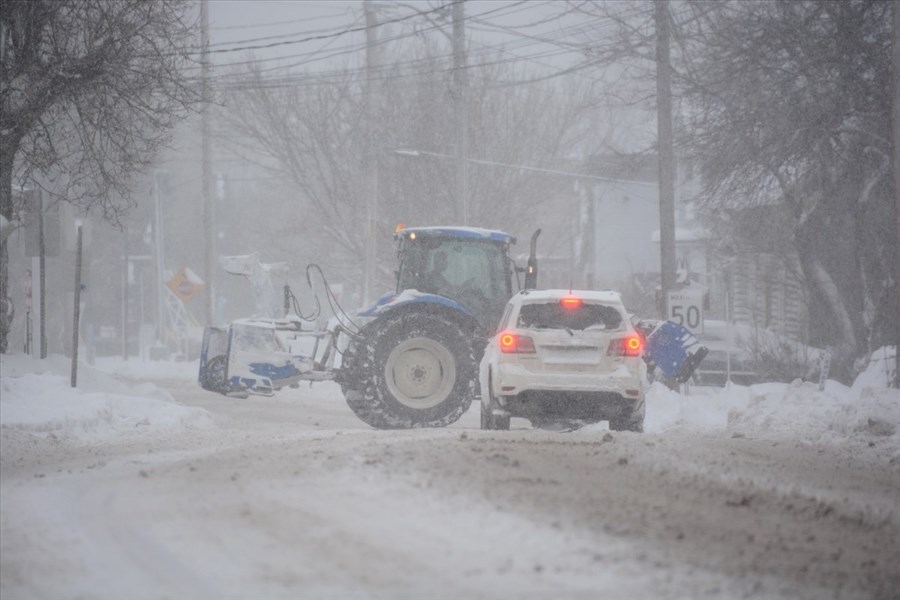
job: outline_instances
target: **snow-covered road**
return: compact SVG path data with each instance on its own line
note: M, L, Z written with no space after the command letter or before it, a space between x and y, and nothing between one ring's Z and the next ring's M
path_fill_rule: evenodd
M344 403L338 388L328 383L287 391L273 398L229 399L202 391L186 379L154 379L177 402L178 424L172 426L171 409L131 422L120 401L106 400L97 422L73 426L79 417L69 415L54 425L24 424L21 409L8 409L3 418L0 538L2 598L599 598L896 598L900 587L900 454L897 434L868 433L822 442L784 435L784 427L749 426L732 412L731 426L709 427L709 418L655 427L645 434L607 432L602 425L568 433L537 431L514 419L511 432L480 432L476 409L447 430L374 431L357 420ZM4 363L4 394L15 395L17 370ZM686 405L721 400L696 394ZM661 419L663 402L647 405Z

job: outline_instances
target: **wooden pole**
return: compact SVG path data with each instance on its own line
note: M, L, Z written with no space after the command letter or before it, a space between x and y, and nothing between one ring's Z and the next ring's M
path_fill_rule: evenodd
M452 44L453 48L454 114L456 132L456 140L457 160L455 177L458 208L458 217L462 225L469 225L468 186L468 158L467 154L468 134L468 108L467 104L468 88L468 78L465 33L465 23L464 0L454 0L452 7Z
M82 227L79 223L77 227L76 260L75 271L74 306L73 335L73 345L71 371L71 387L76 387L77 383L77 375L79 331L80 309L81 276L82 262Z
M121 325L122 329L121 333L122 353L122 357L124 361L128 361L128 345L129 347L128 332L129 317L128 308L129 295L128 282L129 259L128 230L126 229L123 235L123 260L122 283L122 307L121 316L122 320Z
M363 233L365 251L362 298L363 305L367 306L374 296L373 289L377 276L377 248L376 225L378 218L378 163L376 159L375 118L372 94L378 64L377 49L377 15L371 0L365 0L363 4L366 22L366 82L364 92L364 102L366 135L365 162L367 184L364 229Z
M39 350L41 359L47 359L46 309L46 256L44 222L44 211L43 194L42 190L38 190L38 225L39 247Z
M675 287L676 261L674 192L674 160L671 87L671 74L669 40L669 13L668 0L657 0L655 8L655 21L657 40L656 56L657 64L657 101L658 135L657 145L659 169L659 197L662 316L667 319L667 294Z
M894 285L897 310L896 314L900 314L900 3L895 2L893 6L892 31L892 123L893 146L892 161L896 227L895 236L895 272ZM895 323L895 370L894 387L900 389L900 323Z
M211 161L209 76L210 65L209 54L209 11L208 0L202 0L200 5L201 15L201 88L203 105L201 115L202 192L204 205L205 235L205 248L204 257L206 281L206 298L205 311L206 325L211 326L215 324L215 282L217 231L216 220L216 209L211 188Z

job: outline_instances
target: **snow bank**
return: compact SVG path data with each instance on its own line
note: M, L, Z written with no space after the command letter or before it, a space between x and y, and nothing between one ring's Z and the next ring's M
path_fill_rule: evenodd
M830 380L824 391L820 391L818 385L797 381L791 384L764 384L750 387L750 399L746 408L733 410L729 415L728 428L743 433L765 433L782 437L791 437L816 442L839 442L856 437L894 437L900 444L900 391L865 387L858 397L848 388Z
M748 386L730 385L724 388L690 388L679 394L656 382L648 391L645 429L650 432L674 430L720 430L751 436L770 436L810 442L841 443L851 440L865 441L884 440L900 448L900 390L887 388L894 354L892 350L875 352L867 368L850 388L829 379L822 390L815 384L798 380L790 384L770 383Z
M126 434L160 433L164 431L211 427L212 421L208 411L177 404L169 393L150 383L130 385L117 381L108 375L84 365L79 365L77 387L70 387L70 359L55 355L45 360L36 360L24 355L0 355L0 427L4 430L21 430L38 433L51 433L57 438L72 438L85 441L96 441Z
M693 387L678 393L656 382L648 391L645 430L651 433L670 431L694 431L723 432L754 437L776 437L800 441L830 443L883 441L900 449L900 391L887 388L893 366L893 350L875 352L869 365L850 388L830 380L822 391L817 384L799 381L789 384L771 383L748 386L730 385L724 388ZM77 389L69 387L70 359L57 356L41 361L21 355L1 355L0 360L0 425L4 430L15 429L92 440L108 438L129 433L158 432L210 427L212 422L208 411L178 404L168 392L151 383L126 384L113 378L110 373L131 380L178 380L195 385L197 363L107 359L98 361L97 369L80 365Z

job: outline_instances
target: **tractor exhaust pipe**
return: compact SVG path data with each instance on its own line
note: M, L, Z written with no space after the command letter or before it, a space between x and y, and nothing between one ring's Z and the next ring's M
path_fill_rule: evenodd
M530 250L525 277L525 282L524 289L536 289L537 285L537 277L538 271L536 255L536 247L537 239L541 232L540 227L532 234L530 244Z

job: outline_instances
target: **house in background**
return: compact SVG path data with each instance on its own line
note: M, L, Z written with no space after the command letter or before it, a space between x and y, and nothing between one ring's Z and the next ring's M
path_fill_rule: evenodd
M643 316L656 317L660 315L659 294L660 268L658 164L655 153L613 154L592 157L587 164L587 173L591 176L581 182L583 217L581 223L580 265L588 287L619 290L630 309ZM691 276L683 283L706 286L707 264L703 235L691 228L690 200L695 191L691 178L680 169L675 191L677 260L684 276Z
M680 286L704 290L704 319L723 321L730 313L734 322L750 326L769 329L800 341L807 340L808 308L800 279L784 253L766 245L767 236L751 234L752 227L770 227L771 216L763 220L751 209L741 214L732 230L757 243L735 241L731 255L723 257L714 251L709 234L694 223L691 201L699 189L690 169L680 167L677 171L675 195L676 213L676 278ZM580 239L576 256L585 285L590 288L620 290L629 309L642 316L659 316L660 310L658 293L660 276L658 166L656 154L593 156L586 171L592 178L580 181L582 211L577 228Z
M809 329L810 299L806 296L799 267L789 241L792 233L787 229L787 220L780 215L780 205L765 205L742 209L734 217L732 246L716 262L717 274L710 292L724 299L730 290L732 298L731 311L735 322L769 330L803 342L809 342Z

